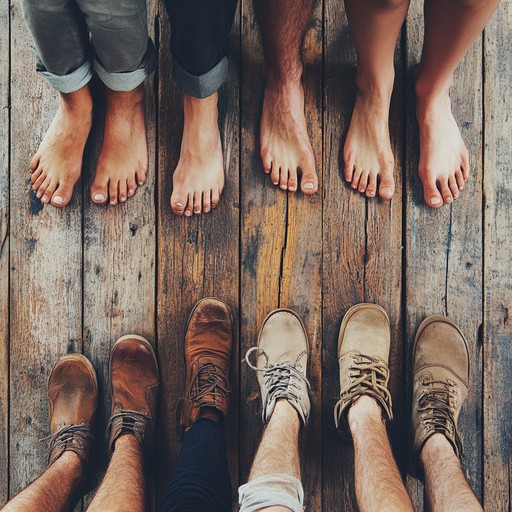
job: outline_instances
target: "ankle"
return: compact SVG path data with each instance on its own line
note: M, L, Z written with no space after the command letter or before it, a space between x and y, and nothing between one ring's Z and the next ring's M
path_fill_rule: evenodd
M192 120L196 122L213 121L217 126L218 122L218 94L216 91L215 93L205 98L197 98L186 93L183 94L183 105L185 121Z
M299 430L300 426L300 420L297 412L295 408L291 405L287 399L282 398L277 400L274 410L271 417L270 421L274 420L280 423L286 423L289 428L295 430Z
M59 93L61 106L67 111L81 113L88 113L92 114L93 104L92 96L88 85L87 85L76 91L71 93Z
M301 64L299 66L286 72L277 72L266 69L264 70L265 84L265 89L273 91L278 91L284 93L295 91L298 88L302 88L302 80L303 69Z
M376 101L384 100L389 103L393 91L395 74L394 68L393 64L387 71L381 72L377 75L370 73L359 67L356 74L355 82L358 95L364 99Z
M369 396L360 396L350 407L347 414L347 417L350 430L353 435L361 431L366 430L367 423L374 423L383 424L381 407L376 400Z
M416 76L414 85L417 102L417 107L427 106L437 102L449 100L449 93L452 83L452 79L441 83L436 83L431 80L423 78L422 74L419 71Z
M57 469L63 472L77 482L82 481L83 477L83 465L80 459L76 453L68 450L62 453L62 454L50 467Z
M130 107L130 106L143 104L145 99L145 92L144 85L142 84L130 91L116 91L106 88L106 92L107 102L109 106L118 106L124 108Z
M213 407L202 407L200 410L199 414L199 418L202 419L206 419L219 423L223 420L224 417L222 413L217 409Z
M421 450L419 457L422 464L425 466L426 462L433 459L439 459L440 455L455 454L453 447L446 437L440 433L435 433L427 439Z

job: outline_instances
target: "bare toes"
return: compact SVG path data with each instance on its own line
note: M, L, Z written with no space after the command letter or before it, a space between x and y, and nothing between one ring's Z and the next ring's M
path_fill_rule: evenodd
M455 178L457 183L457 185L460 191L462 191L464 187L465 183L465 182L462 171L461 170L457 170L455 174Z
M194 193L193 206L193 210L194 214L198 215L201 214L202 210L202 192L199 191Z
M439 180L439 185L441 194L445 203L445 204L449 204L453 201L453 197L449 187L447 179L443 178Z
M362 173L360 169L355 168L354 171L354 173L351 181L351 185L352 189L357 189L358 187L360 178Z
M260 154L262 162L263 169L266 174L268 174L271 172L272 162L271 158L268 152L262 150Z
M440 208L443 204L443 200L440 194L435 182L428 182L423 184L424 188L424 199L427 205L433 208Z
M187 194L181 194L181 192L175 189L174 189L171 196L171 208L176 215L181 216L184 214L185 208L187 204Z
M185 216L189 217L193 215L193 205L194 197L193 193L189 193L188 196L187 202L185 208L185 213L184 211Z
M53 195L57 187L58 183L55 179L51 179L49 184L41 198L42 203L49 203L51 198Z
M127 200L127 184L125 180L121 180L119 183L119 200L122 204L123 203Z
M219 190L215 189L214 188L211 192L211 202L212 208L216 208L220 200L220 194Z
M303 164L301 169L302 173L301 182L301 189L303 193L307 195L311 195L317 192L318 188L318 177L316 173L315 165L314 160L310 160Z
M31 179L32 183L35 183L39 177L40 177L43 172L43 168L39 167L31 174Z
M345 168L344 173L345 179L348 183L352 182L354 175L354 165L353 160L345 158Z
M288 186L288 178L289 174L287 166L283 167L281 167L280 174L280 178L279 183L280 189L285 190L287 190Z
M395 188L394 180L392 174L390 175L382 176L379 187L379 195L382 199L386 200L390 200L393 196Z
M52 197L51 200L52 205L59 207L63 207L67 205L71 199L73 190L73 185L69 183L65 182L64 183L60 183L58 187Z
M363 173L361 175L358 186L358 191L362 193L364 193L366 191L368 180L369 175L368 171L363 171Z
M370 198L375 197L377 189L377 174L375 173L371 173L369 177L369 181L368 185L366 189L366 196Z
M202 195L203 199L203 211L204 213L208 213L211 209L211 190L205 190Z
M454 199L457 199L459 195L459 191L457 183L454 175L453 175L448 178L448 185Z
M43 195L46 191L49 185L50 185L51 179L47 176L46 176L40 185L37 191L36 196L38 199L41 199Z
M145 184L147 176L146 175L146 171L142 170L141 170L137 172L137 182L139 186L141 186Z
M279 166L275 163L277 162L272 162L271 173L270 175L272 183L275 185L278 185L279 181L279 170L280 172Z
M109 201L110 205L114 206L117 205L118 201L118 187L119 183L118 180L112 179L109 182Z
M41 172L33 184L32 188L34 191L38 191L42 184L47 178L47 174L42 172ZM39 197L41 196L36 196Z

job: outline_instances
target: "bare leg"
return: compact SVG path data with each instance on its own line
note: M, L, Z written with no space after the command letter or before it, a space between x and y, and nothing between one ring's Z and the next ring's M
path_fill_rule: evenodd
M357 74L356 78L357 94L356 101L344 149L345 171L345 179L356 189L370 197L375 197L377 190L378 182L380 178L379 194L382 199L391 199L395 186L393 177L394 157L391 148L389 132L389 110L394 81L394 53L396 41L408 9L409 0L345 0L346 12L350 25L357 54Z
M348 421L354 444L355 458L355 483L358 506L361 512L378 510L383 511L398 510L412 512L413 508L408 495L404 486L390 447L385 424L382 420L382 409L373 398L362 396L350 408L348 414Z
M81 174L84 148L92 126L92 99L88 85L72 93L60 93L60 106L48 130L30 164L32 175L33 190L43 203L51 202L53 206L62 207L68 204L71 199L74 186L79 179Z
M420 158L418 170L424 189L424 199L429 206L436 208L457 198L466 181L469 177L469 156L452 113L449 91L453 78L453 74L457 66L482 31L498 4L500 0L484 0L480 1L462 0L446 2L442 0L426 0L425 5L425 35L423 51L416 78L417 114L420 133Z
M98 158L95 178L91 188L91 198L95 203L102 204L108 201L112 205L125 202L127 198L134 195L137 188L145 183L148 166L148 154L146 134L144 98L144 85L142 84L132 91L118 92L106 88L107 105L105 116L105 125L102 149Z
M146 485L144 475L144 457L140 443L133 435L123 435L116 440L114 452L104 479L98 491L87 510L91 512L98 511L121 512L126 510L128 502L133 512L141 512L145 510L147 502L146 491Z
M424 469L426 497L430 512L442 511L446 512L463 510L469 512L483 510L475 495L469 485L462 470L459 459L455 454L451 445L442 434L433 434L426 442L420 454L420 459Z
M49 512L64 512L70 510L73 505L72 499L82 480L82 465L77 455L70 451L66 451L49 467L45 471L41 476L13 498L2 510L4 512L30 512L36 510L43 510Z
M180 157L179 161L173 176L173 190L171 198L171 208L178 216L206 213L217 206L224 187L224 169L222 147L218 123L218 92L204 99L195 98L185 92L183 96L184 118L184 126Z
M288 474L300 480L300 463L298 447L298 439L300 423L296 410L285 400L281 399L277 402L268 425L265 430L250 472L249 481L254 480L265 475L278 474ZM261 511L284 512L290 512L286 507L278 506L274 507L266 507Z
M302 172L301 189L305 194L314 194L318 188L318 180L315 168L314 154L308 136L304 111L304 94L301 82L302 69L301 54L302 43L312 12L313 0L281 0L277 3L273 0L256 0L255 7L264 49L264 70L266 82L260 132L260 146L263 167L266 173L270 173L272 182L283 190L296 191L298 187L297 169Z

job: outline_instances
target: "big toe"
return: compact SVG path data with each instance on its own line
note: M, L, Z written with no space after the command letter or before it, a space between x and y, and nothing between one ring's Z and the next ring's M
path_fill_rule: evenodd
M181 216L184 214L185 207L187 203L187 194L183 194L179 189L174 189L171 196L171 209L176 215Z
M302 169L301 189L304 194L309 195L316 193L318 189L318 178L314 167L314 163L311 162Z
M91 187L91 195L92 201L98 204L105 204L107 200L108 194L108 180L96 178Z
M395 186L394 180L392 176L386 176L382 178L379 187L379 195L382 199L389 200L393 197Z
M51 205L58 207L63 207L67 205L71 199L73 190L73 185L69 183L64 182L59 185L57 189L53 195L51 199Z
M427 205L432 208L440 208L443 204L443 200L437 187L434 182L429 182L424 184L424 199Z

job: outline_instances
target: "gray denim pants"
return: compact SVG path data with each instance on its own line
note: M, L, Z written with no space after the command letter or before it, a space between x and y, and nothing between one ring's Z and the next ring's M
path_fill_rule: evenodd
M21 0L24 17L34 40L38 57L37 69L55 89L63 93L69 93L78 90L90 81L94 71L106 86L115 91L130 91L137 87L154 69L156 59L154 45L148 36L146 0Z

